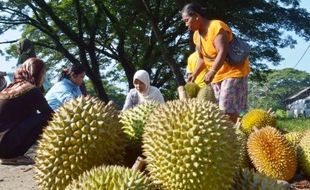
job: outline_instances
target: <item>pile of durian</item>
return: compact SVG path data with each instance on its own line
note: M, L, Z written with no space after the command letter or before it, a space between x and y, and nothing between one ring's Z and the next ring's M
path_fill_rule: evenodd
M298 164L306 174L310 175L310 132L302 135L296 134L283 134L275 128L275 117L261 110L254 110L243 117L238 125L232 123L226 115L221 112L216 104L203 98L193 98L182 100L169 101L163 104L159 104L152 102L141 104L132 109L120 112L111 104L107 104L94 97L86 96L69 101L56 111L43 132L42 137L39 141L35 160L36 180L40 189L49 190L73 190L77 189L94 190L153 190L253 190L251 189L266 190L288 189L286 185L276 180L291 180L296 173L298 160ZM143 157L147 166L140 171L131 168L138 156Z

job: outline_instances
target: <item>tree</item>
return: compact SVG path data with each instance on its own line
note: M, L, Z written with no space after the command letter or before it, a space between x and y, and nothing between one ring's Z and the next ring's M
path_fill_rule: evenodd
M12 0L0 2L0 9L2 13L0 17L0 33L23 25L23 36L32 40L36 44L38 56L48 62L52 68L61 63L84 64L87 69L87 75L92 82L98 96L106 102L109 98L106 91L106 86L101 80L110 81L109 75L119 81L127 81L129 88L133 87L132 83L133 75L137 69L146 69L151 75L153 85L164 88L167 94L173 95L178 85L184 84L184 71L186 58L193 50L191 37L181 20L180 11L187 1L171 1L151 0L147 1L121 0L108 1L90 0L83 1L77 0L52 0L48 1L40 0ZM253 76L259 79L263 78L260 71L264 71L269 68L262 62L267 60L275 65L282 59L277 51L278 47L292 46L297 42L290 36L284 36L284 31L292 31L306 40L310 39L310 25L309 27L310 15L304 9L300 9L298 0L286 0L274 1L252 0L248 1L236 0L227 1L221 0L209 0L207 6L205 1L200 1L206 8L210 18L219 18L229 24L233 29L234 33L251 42L252 48L251 57ZM11 54L15 47L11 46Z
M306 72L297 70L290 68L279 70L274 70L267 75L268 80L262 83L258 83L254 81L251 81L249 87L249 103L251 108L260 108L267 109L271 108L274 110L281 109L285 110L286 106L284 101L291 96L303 89L310 86L310 74Z

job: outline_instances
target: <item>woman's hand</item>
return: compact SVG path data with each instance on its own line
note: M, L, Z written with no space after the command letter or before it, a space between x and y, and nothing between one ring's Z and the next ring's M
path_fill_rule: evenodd
M189 74L187 79L189 83L190 82L194 82L196 78L197 77L193 74Z
M216 73L215 71L211 70L209 70L205 76L204 81L207 85L208 84L211 83Z

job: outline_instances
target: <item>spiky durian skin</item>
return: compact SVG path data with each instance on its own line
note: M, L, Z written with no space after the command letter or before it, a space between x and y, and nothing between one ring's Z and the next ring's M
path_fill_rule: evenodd
M255 128L259 129L264 127L269 126L275 127L276 125L276 118L271 114L261 109L253 109L244 115L241 120L242 128L245 133L250 134L254 127Z
M278 184L277 181L267 176L263 175L261 173L255 172L254 170L244 169L243 169L239 171L235 177L235 181L232 189L230 190L289 190L287 189L289 188L282 184Z
M196 83L192 82L187 82L189 83L186 83L184 87L186 92L189 97L189 98L193 98L197 97L198 91L199 93L200 88Z
M124 164L129 167L131 167L135 162L138 156L142 155L142 147L141 149L142 143L141 141L142 137L142 132L143 134L145 124L149 116L155 107L159 104L155 102L145 102L147 103L140 104L131 109L129 109L125 111L120 114L120 121L122 124L122 129L125 134L126 134L126 139L129 141L128 146L126 146L126 152Z
M292 146L296 151L297 149L297 148L303 135L303 133L301 132L290 132L288 133L287 133L284 135L287 140Z
M249 156L256 169L260 172L275 179L285 180L289 180L293 178L296 172L297 165L297 161L296 154L294 150L289 143L281 133L276 129L272 127L268 126L250 134L247 144Z
M202 99L213 102L214 103L216 103L216 100L213 89L212 88L210 85L206 85L205 87L199 89L201 90L198 91L197 98Z
M42 137L39 142L35 162L36 173L35 177L41 190L46 189L50 190L59 189L64 189L72 179L76 178L86 170L98 165L105 164L114 164L122 162L125 148L124 136L121 130L121 126L118 120L118 114L114 106L105 105L103 102L96 98L90 97L80 97L66 103L55 112L51 121L49 121L48 126L44 129Z
M122 125L122 129L125 134L132 144L141 144L142 135L144 128L146 122L149 116L152 112L155 107L159 104L155 102L145 102L147 103L140 104L131 109L129 109L120 114L120 121Z
M240 158L239 164L240 168L247 168L251 167L250 165L250 161L247 151L247 140L248 136L242 131L238 128L236 131L237 133L237 137L240 142L240 156L239 160Z
M77 179L73 181L70 185L67 186L66 190L150 190L155 189L154 186L149 179L145 176L141 172L127 168L119 166L102 166L93 168L89 171L87 171Z
M304 173L308 176L310 176L310 130L307 130L304 134L300 141L298 148L297 147L298 153L298 161L300 166Z
M237 138L236 131L233 125L229 120L227 116L222 113L216 105L210 102L195 98L196 99L179 100L171 101L157 107L149 117L143 136L143 153L146 157L147 164L146 168L155 184L161 184L165 189L174 190L201 190L205 189L220 190L225 190L230 188L232 183L234 173L238 166L237 164L239 157L240 144Z

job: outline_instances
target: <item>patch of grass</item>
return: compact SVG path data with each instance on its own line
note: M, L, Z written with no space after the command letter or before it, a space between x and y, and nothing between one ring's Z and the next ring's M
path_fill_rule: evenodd
M297 119L293 118L289 118L291 119L285 118L287 119L277 119L277 128L283 129L290 132L297 131L303 131L310 128L310 119L308 118L299 118Z

